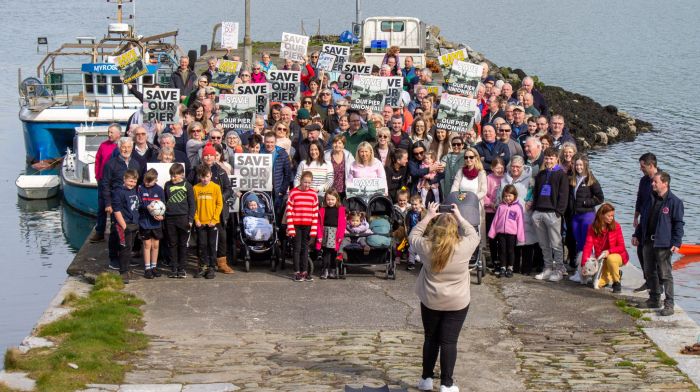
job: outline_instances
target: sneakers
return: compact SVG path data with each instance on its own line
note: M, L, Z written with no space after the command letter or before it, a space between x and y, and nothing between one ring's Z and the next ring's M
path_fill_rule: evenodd
M455 385L453 385L449 387L442 385L441 384L440 391L441 392L459 392L459 388Z
M647 284L645 283L639 287L633 290L635 292L640 292L648 290Z
M508 278L512 278L513 276L513 270L507 269L505 272L505 277Z
M411 263L409 263L411 262L407 263L407 269L408 271L412 271L415 270L415 262Z
M178 274L179 274L178 271L172 271L168 274L168 278L172 278L175 279L179 277Z
M637 305L637 308L644 309L657 309L662 307L662 306L659 300L649 299L648 300L644 302Z
M156 267L152 268L151 269L152 273L154 278L157 278L162 276L162 275L158 268Z
M99 233L95 231L88 239L90 243L96 243L104 241L104 233Z
M152 279L154 278L153 271L152 269L146 269L144 273L144 278L147 279Z
M123 272L125 273L121 273L120 275L122 279L124 284L128 284L130 283L129 274L128 272Z
M312 282L314 280L312 276L307 272L303 272L302 275L304 281L308 282Z
M326 268L324 268L319 278L323 280L328 279L329 274L329 270Z
M496 270L495 275L499 278L504 277L506 273L506 268L504 267L500 267L500 269Z
M298 272L296 272L293 279L296 282L302 282L304 281L304 277L302 273Z
M336 268L331 268L333 269L330 269L328 277L330 279L336 279L338 278L336 270Z
M575 274L569 277L569 280L577 283L581 283L581 276L578 270L577 270Z
M185 271L186 270L179 270L177 273L177 278L180 279L184 279L188 276L187 275Z
M204 276L205 279L214 279L215 275L215 272L213 267L209 267L205 273Z
M612 287L612 292L615 293L621 293L621 283L619 282L613 282Z
M418 383L417 385L417 389L421 391L432 391L433 389L433 379L429 377L425 379L421 378Z
M674 306L672 305L665 305L663 309L658 313L661 316L670 316L674 314Z
M535 279L540 280L548 280L552 274L553 272L551 268L546 268L539 274L535 275Z
M200 265L193 276L195 278L200 278L205 276L206 271L205 267L201 267Z
M552 272L548 279L551 282L557 282L562 280L563 278L563 273L560 271L555 271L553 272Z
M109 269L116 270L116 271L120 270L120 266L119 261L111 260L110 261L108 267Z

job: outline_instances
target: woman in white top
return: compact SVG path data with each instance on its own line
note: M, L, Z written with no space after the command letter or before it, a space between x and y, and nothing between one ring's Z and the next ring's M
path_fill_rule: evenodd
M451 192L471 192L476 194L480 202L480 207L483 213L483 200L487 191L487 178L486 173L483 169L482 163L478 152L472 147L465 149L465 164L461 171L458 171L452 184Z
M323 145L318 139L309 145L309 155L307 160L300 162L297 169L297 173L294 180L294 186L297 187L300 182L302 173L308 171L312 173L313 177L311 188L317 191L320 199L322 199L326 192L333 184L333 167L331 163L325 161L323 151Z

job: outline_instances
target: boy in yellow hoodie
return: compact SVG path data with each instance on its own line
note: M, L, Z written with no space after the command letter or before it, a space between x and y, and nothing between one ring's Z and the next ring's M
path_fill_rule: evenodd
M194 220L195 226L198 234L199 268L193 277L198 278L203 276L207 279L213 279L215 275L216 255L219 234L217 227L223 207L223 201L221 189L217 184L211 181L212 175L211 169L207 166L203 164L197 168L197 173L201 181L193 187L195 199L196 209Z

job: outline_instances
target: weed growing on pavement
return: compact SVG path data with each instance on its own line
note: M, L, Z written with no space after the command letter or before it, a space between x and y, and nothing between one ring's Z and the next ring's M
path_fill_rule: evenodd
M670 357L664 352L658 349L655 355L658 359L659 357L660 362L665 365L671 366L675 366L679 363L677 361Z
M616 366L621 367L632 367L633 365L634 364L630 361L626 360L615 363L617 364L616 365Z
M642 311L634 307L628 305L627 301L623 299L622 299L615 301L615 305L623 312L629 315L635 319L639 319L642 315Z
M118 276L105 273L98 277L94 286L87 297L71 300L74 310L70 315L40 328L37 334L55 342L57 347L36 349L24 354L13 353L5 361L6 369L28 372L30 377L36 380L38 391L63 391L80 389L89 383L105 383L120 384L129 367L124 363L128 356L136 351L146 348L148 340L144 334L133 331L142 328L142 314L139 308L144 302L133 295L121 291L123 284Z

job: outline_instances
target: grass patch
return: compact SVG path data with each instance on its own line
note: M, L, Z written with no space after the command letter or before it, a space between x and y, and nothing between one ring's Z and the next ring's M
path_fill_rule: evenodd
M643 317L640 319L643 321L649 321L653 320L649 317L645 317L647 316Z
M636 320L637 319L639 319L643 315L642 311L634 307L630 306L629 305L626 300L622 299L615 301L615 305L623 312L629 315Z
M660 350L657 350L656 354L655 352L655 357L659 358L660 362L665 365L670 366L675 366L679 363L677 361L670 357L664 352Z
M144 302L130 294L122 292L123 284L118 276L105 273L98 277L94 286L88 296L73 300L74 311L67 317L44 326L38 331L38 335L57 342L57 347L30 350L26 355L8 351L5 360L5 369L24 371L37 381L37 390L42 391L63 391L80 389L89 383L100 383L117 384L121 383L130 366L122 364L130 354L147 347L148 339L144 334L133 331L142 327L142 314L139 308ZM69 368L68 363L78 364L78 369Z
M618 367L632 367L634 366L632 362L630 361L625 360L623 361L617 362L616 365Z

